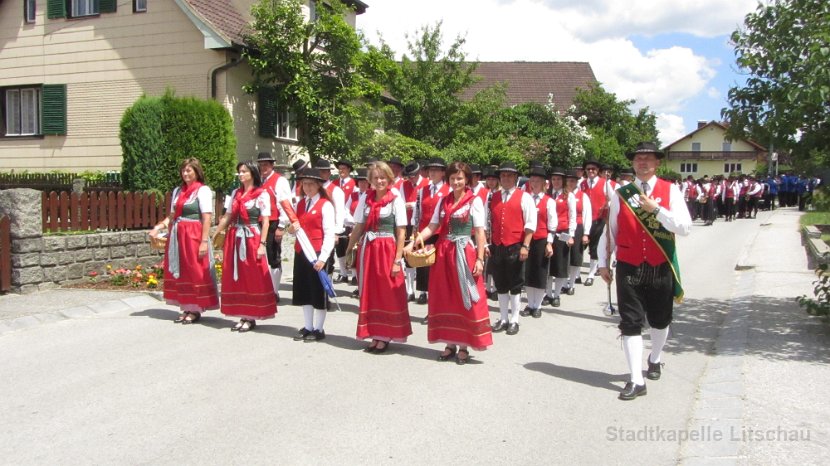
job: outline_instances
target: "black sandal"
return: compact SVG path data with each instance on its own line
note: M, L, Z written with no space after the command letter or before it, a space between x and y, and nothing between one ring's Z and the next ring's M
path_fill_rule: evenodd
M231 328L231 331L239 331L242 327L245 321L243 320L241 320L241 321Z
M243 320L243 324L238 331L240 333L244 333L254 329L256 326L256 321L254 320ZM247 326L244 324L248 324Z
M376 351L379 340L373 340L371 344L366 348L362 351L369 353L372 353Z
M389 347L391 342L378 341L378 346L380 343L384 343L384 347L380 348L376 346L373 352L375 354L381 354L385 352Z
M185 321L189 314L188 312L183 312L172 322L177 323L182 323Z
M442 353L438 356L438 361L446 361L450 359L455 356L457 352L457 348L453 347L447 346ZM449 351L449 353L446 352Z
M188 313L188 315L182 322L183 325L193 324L199 321L201 317L201 314L195 313Z
M458 356L456 359L456 363L459 365L465 365L469 360L469 354L468 350L464 349L462 349L458 351ZM460 357L463 352L467 356L463 358Z

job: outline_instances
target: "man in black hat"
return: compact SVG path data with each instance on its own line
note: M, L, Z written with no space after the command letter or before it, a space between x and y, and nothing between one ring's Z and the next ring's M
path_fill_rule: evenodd
M407 212L407 219L408 223L407 227L406 238L411 238L413 233L413 217L417 204L419 193L423 188L429 185L429 180L420 175L421 167L417 161L412 161L405 166L402 173L404 180L401 186L400 193L404 200ZM415 282L417 274L417 269L410 267L408 263L405 263L405 284L409 302L415 302Z
M367 177L368 168L358 168L354 177L356 183L356 187L352 192L349 198L346 199L344 224L351 231L355 224L354 216L361 197L363 197L369 188L369 183ZM357 275L354 263L349 272L352 278L351 283L357 286ZM356 288L353 293L354 298L360 296Z
M320 158L314 164L314 168L318 170L321 178L325 180L323 187L327 192L332 200L335 211L335 233L337 238L344 235L345 203L345 195L342 189L335 183L330 180L331 174L331 164L326 160ZM332 255L328 261L326 270L331 275L333 271L334 260Z
M497 172L498 166L488 166L483 171L485 183L485 188L487 191L485 200L483 198L485 209L486 217L485 230L489 242L491 228L490 207L493 195L499 188L499 176ZM485 268L485 285L487 292L488 299L493 300L498 300L498 295L495 289L492 267L492 262L488 254L486 257Z
M337 186L344 192L344 233L338 236L335 249L335 256L337 261L338 267L339 278L341 282L349 282L352 277L349 270L346 266L346 250L353 224L347 224L348 211L347 204L356 186L355 180L351 178L351 172L353 169L353 164L346 160L341 160L336 163L339 175Z
M391 169L395 178L392 186L400 192L401 186L403 182L402 172L404 168L404 164L399 157L392 157L387 163Z
M279 303L279 290L282 272L281 249L281 244L284 232L289 223L288 218L279 202L285 200L291 200L291 190L288 180L274 169L275 160L270 152L260 152L257 157L257 163L261 174L262 188L268 192L271 204L271 213L268 231L264 237L266 248L266 254L269 266L269 270L277 303Z
M505 161L499 168L500 189L493 194L489 208L490 224L490 250L495 286L498 294L500 317L491 327L494 332L506 331L507 335L515 335L519 330L520 295L524 282L524 264L528 257L532 235L536 231L537 219L536 207L531 195L517 187L519 173L514 163Z
M672 320L673 300L681 301L683 294L676 257L675 234L688 235L692 222L678 186L656 177L656 171L664 154L652 143L640 143L634 152L627 154L633 165L636 176L636 181L611 193L608 222L608 227L601 237L599 248L600 276L610 285L614 277L608 265L612 251L616 250L617 293L619 302L620 324L625 354L631 376L618 398L622 400L632 400L647 393L642 371L643 340L641 334L646 321L650 326L651 347L646 378L657 381L661 375L661 356Z
M601 235L604 229L608 206L608 200L609 194L614 191L608 186L607 179L599 175L601 164L594 160L588 160L582 165L587 177L580 185L580 189L588 195L590 199L592 208L592 218L591 229L589 233L589 248L590 266L588 275L584 282L584 286L592 286L598 267L598 261L597 246Z
M309 166L308 161L300 159L292 163L293 183L291 187L292 197L292 204L296 205L300 198L304 197L302 190L301 183L297 182L297 177L301 170Z
M426 165L429 176L429 184L419 191L416 207L413 216L413 226L419 231L424 230L429 224L435 210L443 198L449 194L450 190L449 185L443 181L446 170L446 163L440 158L434 157ZM421 292L417 300L417 304L426 304L428 299L429 267L421 267L416 270L416 290ZM436 244L438 235L433 235L425 244Z

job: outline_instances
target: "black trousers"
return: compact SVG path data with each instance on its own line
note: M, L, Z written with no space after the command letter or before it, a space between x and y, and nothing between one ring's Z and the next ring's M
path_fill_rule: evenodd
M270 268L275 269L281 269L281 241L277 241L274 239L278 224L277 220L269 223L266 242L266 254L268 262Z
M616 270L616 286L619 305L620 320L619 328L624 336L640 335L646 322L654 329L664 329L671 323L673 315L673 299L674 277L668 262L653 267L646 263L636 266L618 260Z
M520 294L524 283L524 262L519 260L519 255L522 242L511 245L490 245L490 259L494 279L494 283L497 293L502 294L509 293L513 295Z
M589 255L590 259L594 260L598 260L597 246L598 248L599 240L605 227L605 220L601 218L592 221L592 225L589 234Z
M349 241L349 237L352 231L352 227L345 227L344 233L342 235L338 236L335 245L335 249L336 257L341 258L347 256L347 249Z
M540 239L532 239L527 259L525 265L525 283L530 287L541 289L545 289L547 281L549 263L550 259L544 255L547 243L547 238Z

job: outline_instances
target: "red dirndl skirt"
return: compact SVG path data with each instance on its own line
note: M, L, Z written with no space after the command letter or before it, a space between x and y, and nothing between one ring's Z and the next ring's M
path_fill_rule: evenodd
M261 237L259 233L255 233L252 237L240 238L236 236L238 230L235 226L228 229L223 247L223 267L221 295L221 312L225 315L254 320L267 319L273 318L277 311L277 307L266 254L257 259L257 249L260 245ZM234 261L234 249L238 248L239 242L244 240L246 244L246 259ZM234 280L234 273L235 269L239 279Z
M455 243L442 237L436 245L436 260L430 271L428 313L428 339L430 343L441 343L467 346L479 351L484 350L493 343L483 275L474 278L480 301L472 303L469 310L465 309L461 295ZM472 244L467 244L465 250L466 264L460 264L461 267L468 267L473 270L476 259L476 251Z
M183 311L200 313L205 310L219 309L219 301L216 283L213 280L210 268L210 251L200 258L198 253L201 242L202 226L201 221L180 221L176 227L176 231L179 250L180 272L179 278L175 278L168 270L168 260L171 241L168 242L163 263L164 273L164 288L163 295L167 304L171 305L180 306Z
M397 342L405 342L408 336L412 334L403 270L394 277L391 276L391 270L395 257L396 243L393 237L379 237L371 241L365 242L357 252L358 262L358 269L361 279L360 310L356 335L358 339L382 339Z

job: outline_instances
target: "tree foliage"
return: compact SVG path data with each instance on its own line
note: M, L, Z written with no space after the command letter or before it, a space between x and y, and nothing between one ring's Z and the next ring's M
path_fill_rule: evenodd
M307 149L312 160L322 155L328 158L350 157L357 146L372 135L366 131L366 119L376 115L366 110L366 103L377 103L382 90L377 78L390 69L388 59L376 50L365 51L363 38L344 20L348 7L339 0L320 2L312 21L306 21L300 0L262 0L252 8L252 33L246 36L248 47L244 54L253 71L253 81L246 89L252 93L262 86L273 86L280 104L294 112L300 145Z
M388 132L386 133L378 133L365 145L360 149L360 162L364 162L371 158L385 161L395 157L399 158L405 163L412 160L419 159L431 159L429 158L440 156L440 152L435 148L426 143L399 134L395 132Z
M215 189L226 191L234 180L233 176L236 160L236 140L231 116L225 107L213 100L203 100L191 97L175 97L172 91L168 90L163 97L142 97L124 112L120 125L120 136L123 154L122 171L122 183L126 189L165 192L181 183L179 164L187 158L194 157L200 160L205 171L206 183Z
M731 123L729 135L734 138L751 137L760 141L772 141L776 147L791 149L797 157L804 159L816 155L827 154L830 149L830 19L830 3L825 0L775 0L759 5L756 10L745 17L743 27L733 32L731 37L735 50L737 66L748 75L745 85L731 87L728 94L729 106L722 111L722 116Z
M624 154L634 149L639 142L651 141L659 144L656 126L656 116L647 108L643 108L635 113L630 110L635 100L618 100L615 94L608 92L599 84L590 89L578 91L574 99L574 104L568 113L574 116L583 118L591 137L585 144L586 157L618 167L630 165Z

